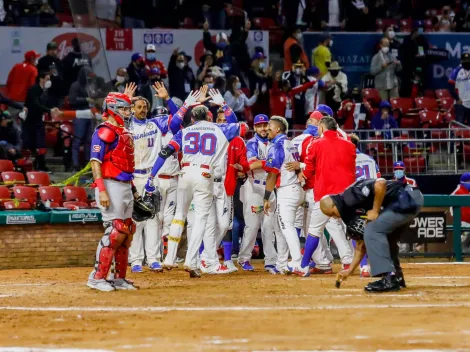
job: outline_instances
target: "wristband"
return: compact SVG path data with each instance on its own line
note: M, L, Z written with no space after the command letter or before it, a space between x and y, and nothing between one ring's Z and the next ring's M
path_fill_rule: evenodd
M95 184L99 191L100 192L106 191L106 188L105 187L103 178L98 178L95 180Z
M265 190L264 200L267 201L269 201L271 193L273 192L271 191Z

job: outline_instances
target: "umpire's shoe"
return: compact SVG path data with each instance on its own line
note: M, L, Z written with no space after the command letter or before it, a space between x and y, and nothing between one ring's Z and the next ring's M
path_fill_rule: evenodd
M397 271L396 276L401 288L405 288L407 287L406 284L404 277L403 272L398 272Z
M400 284L398 279L395 275L391 275L390 274L383 276L380 280L373 282L369 283L366 287L365 285L365 291L370 292L374 292L378 293L385 292L399 291L400 289Z

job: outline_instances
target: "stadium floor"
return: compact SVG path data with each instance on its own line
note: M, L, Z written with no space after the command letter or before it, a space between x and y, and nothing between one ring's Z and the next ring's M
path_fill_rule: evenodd
M128 275L142 288L138 291L96 292L84 286L91 268L16 270L0 271L0 351L47 351L72 348L84 351L192 351L341 350L346 351L407 350L470 350L470 266L447 263L405 263L404 268L408 288L395 293L374 295L365 293L362 288L369 280L353 276L338 289L334 287L336 275L312 276L308 278L273 276L263 271L262 262L257 262L255 272L240 272L223 277L207 275L200 279L189 279L183 268L160 274L149 272Z

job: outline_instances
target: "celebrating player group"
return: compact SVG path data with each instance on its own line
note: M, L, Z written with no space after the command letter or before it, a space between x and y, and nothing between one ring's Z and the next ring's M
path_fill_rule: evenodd
M95 266L88 279L87 286L101 291L136 290L136 286L126 278L128 262L133 273L142 272L145 263L151 271L160 272L178 267L177 258L182 236L186 232L187 248L183 266L191 278L200 278L202 274L229 274L239 270L254 271L250 258L260 229L264 253L264 268L268 274L308 276L312 274L331 274L333 257L330 251L329 240L335 241L343 268L338 274L338 281L345 281L359 265L361 276L377 276L380 280L369 283L364 290L371 292L397 291L406 286L398 258L398 240L400 231L411 222L423 203L423 197L417 188L399 179L390 181L383 180L373 159L359 152L357 136L344 133L338 126L329 107L321 104L311 114L303 134L291 140L287 136L289 122L282 116L256 115L253 122L254 136L244 143L248 125L239 121L217 90L203 86L200 90L191 92L180 107L176 106L163 85L157 83L154 87L156 95L167 103L168 108L158 107L156 115L148 118L150 104L144 97L134 96L135 86L129 84L124 93L109 93L103 105L103 123L97 127L92 139L91 160L97 202L103 214L104 234L97 248ZM237 264L232 261L232 226L235 190L240 180L243 184L239 191L245 224ZM217 116L213 116L207 106L218 106ZM163 255L162 237L168 240L166 255ZM224 257L221 262L217 251L222 244ZM183 129L183 121L189 117L192 121Z

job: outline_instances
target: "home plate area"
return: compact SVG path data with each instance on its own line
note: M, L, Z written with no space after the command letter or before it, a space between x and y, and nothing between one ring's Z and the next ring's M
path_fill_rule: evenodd
M85 286L90 268L73 268L0 271L0 351L119 351L124 350L147 351L434 351L470 351L470 266L451 263L409 263L403 265L408 288L395 293L369 294L362 290L369 280L359 278L358 274L344 282L339 290L335 288L335 275L320 275L303 278L288 276L272 276L264 271L262 263L258 261L255 272L239 272L226 276L207 275L197 280L190 280L182 268L163 273L146 272L139 274L131 274L130 278L141 288L137 291L118 291L106 293L91 290ZM336 264L335 273L341 268Z

